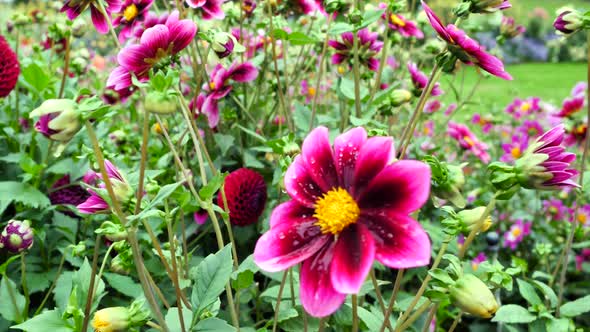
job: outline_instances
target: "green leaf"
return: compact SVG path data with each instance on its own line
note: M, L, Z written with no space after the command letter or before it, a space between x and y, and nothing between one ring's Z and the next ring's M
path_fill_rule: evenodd
M367 327L369 331L379 331L383 322L383 317L380 317L376 315L370 311L365 309L365 308L359 306L357 309L358 311L358 316L361 320ZM347 306L351 306L348 303Z
M429 272L429 273L433 278L438 280L445 284L446 285L452 285L456 282L451 278L447 272L439 268L436 269Z
M15 283L6 276L4 276L0 283L0 316L4 317L7 321L22 321L23 317L22 314L25 304L25 298L18 290Z
M519 287L519 291L521 295L529 304L534 305L538 305L542 304L542 300L541 299L537 294L535 288L529 283L521 279L517 279L517 282Z
M75 331L75 328L62 319L61 314L56 310L49 310L51 311L46 311L32 318L21 324L12 327L10 328L19 329L25 331L40 331L63 332L70 332Z
M31 63L22 70L22 76L25 82L26 82L38 92L40 92L48 86L50 82L50 77L44 71L40 66L35 63Z
M221 151L221 155L224 156L231 147L235 145L235 139L233 136L216 133L215 135L214 133L214 137L217 147L218 145Z
M274 29L276 30L272 31L271 36L272 37L276 39L283 40L287 40L288 38L288 34L285 30L279 29Z
M69 297L72 289L72 278L74 273L70 271L64 271L59 277L53 290L54 295L54 299L58 308L63 312L67 306Z
M564 304L560 307L560 315L568 317L574 317L590 311L590 295L586 296L578 299Z
M355 100L354 83L354 81L350 79L343 77L340 84L339 89L343 96L350 100ZM360 85L360 98L364 100L364 97L368 95L369 91L364 85Z
M354 30L354 26L350 24L343 22L339 22L334 24L333 24L331 29L328 32L328 34L333 35L339 35L345 32L350 32Z
M43 208L50 205L49 199L42 193L31 185L14 181L5 181L0 183L0 214L4 211L8 205L14 201L21 203L27 207L38 208Z
M120 293L127 296L132 298L136 298L143 294L141 286L134 281L131 277L117 274L113 273L104 273L103 275L109 285L114 289Z
M220 189L224 182L225 178L227 175L227 173L219 173L211 179L208 183L199 190L199 195L203 201L210 201L213 197L216 192Z
M317 41L312 38L307 34L300 32L297 31L290 34L289 33L288 39L292 45L303 45L316 43Z
M153 212L149 212L154 208L173 193L181 184L181 182L178 182L170 184L161 187L157 194L152 201L149 202L142 212L130 219L132 220L139 219L144 219L147 215Z
M169 331L182 331L183 329L181 328L179 312L177 307L171 307L166 314L165 319L166 323L168 327ZM193 313L187 308L182 307L182 315L185 329L183 330L189 331L193 317Z
M0 265L0 275L4 275L6 272L8 265L12 262L18 259L19 259L20 256L12 256L5 261L5 262Z
M232 287L235 289L244 289L249 287L253 282L254 273L258 272L259 268L253 261L253 255L250 255L240 264L237 270L233 272L231 277L232 279Z
M552 308L556 307L558 300L557 296L553 289L551 288L546 284L540 281L536 280L532 280L533 284L538 288L539 288L544 295L549 301L551 305Z
M546 325L546 330L552 332L568 332L569 328L569 319L565 318L555 318L547 320Z
M233 263L231 253L231 244L227 244L223 249L216 253L208 256L199 263L194 274L194 284L191 298L191 302L196 316L200 316L200 313L215 302L229 280L232 272Z
M203 320L196 324L194 331L199 332L233 332L237 330L225 321L217 318L208 318Z
M501 306L497 312L492 320L493 322L514 323L530 323L536 320L538 318L533 315L525 308L521 306L512 304L510 304Z
M378 9L376 10L371 10L366 12L363 16L362 22L360 26L356 27L357 31L362 29L379 20L382 15L384 11L383 9Z

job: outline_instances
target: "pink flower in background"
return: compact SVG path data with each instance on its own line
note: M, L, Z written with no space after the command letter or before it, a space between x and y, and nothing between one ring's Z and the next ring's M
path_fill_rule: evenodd
M442 106L440 101L438 100L432 100L427 102L424 108L424 112L427 113L431 114L437 112L441 107Z
M447 131L448 135L456 140L459 144L459 146L465 150L469 151L485 163L489 162L491 158L489 154L487 153L488 147L485 143L481 142L469 129L467 126L450 121L448 125Z
M585 248L581 250L580 254L575 256L576 265L576 269L579 271L581 271L583 266L583 263L588 262L590 262L590 248Z
M516 132L522 134L527 135L532 138L536 138L542 135L544 132L543 126L537 121L535 120L524 120L522 124L522 125L516 128Z
M270 230L259 238L254 253L254 260L261 269L271 272L282 271L301 262L300 283L301 303L307 312L316 317L328 316L340 307L348 294L356 294L364 282L375 260L391 268L409 268L427 265L430 260L430 240L420 224L408 215L417 210L427 201L430 189L430 169L425 163L409 160L393 161L395 156L392 137L368 137L364 128L354 128L336 137L334 144L330 145L328 128L318 127L309 134L302 145L302 153L294 159L285 176L285 187L292 200L275 207L270 219Z
M445 27L433 11L422 0L422 5L431 24L434 29L441 38L448 43L449 50L460 60L467 64L474 64L493 75L508 80L512 80L512 77L504 70L504 66L501 60L487 53L483 47L477 42L466 35L464 31L458 28L454 25L450 24Z
M136 25L139 25L145 18L154 0L124 0L120 10L115 16L113 23L113 27L122 27L118 37L120 42L123 43L133 35L133 31Z
M508 247L513 250L515 250L519 243L523 240L526 235L530 235L531 231L532 222L525 222L521 219L517 219L512 225L508 231L504 233L504 247Z
M296 11L302 12L304 14L313 14L317 12L318 12L324 15L327 15L321 1L319 0L293 0L294 4L296 8Z
M200 9L202 12L202 17L204 20L217 19L225 19L225 14L222 9L221 6L225 0L186 0L187 5L192 8Z
M503 16L502 19L500 27L500 33L504 38L511 39L516 37L526 32L526 28L524 26L520 25L516 25L515 20L514 18L506 16Z
M408 20L400 14L390 13L387 10L383 13L382 18L387 20L388 27L393 30L398 32L402 36L406 38L414 37L418 39L424 38L424 34L418 27L416 23L410 20ZM383 3L379 3L379 8L383 9L387 9L387 4Z
M108 160L105 160L105 165L107 174L112 185L115 196L120 203L124 203L133 193L127 181L120 171ZM110 209L109 205L96 190L88 189L90 196L82 203L76 206L79 212L85 214L107 213ZM104 183L100 182L98 185L98 189L104 190L106 187ZM89 176L88 179L85 175L84 180L95 181L95 179Z
M378 34L370 32L367 28L357 31L359 60L361 64L373 71L377 70L379 66L379 60L374 56L380 51L383 46L383 42L377 40ZM346 61L353 61L353 32L346 32L341 35L342 42L334 40L329 40L328 45L335 49L336 53L332 55L331 62L336 65L340 64Z
M445 116L450 116L457 108L457 104L455 103L451 103L447 108L444 113Z
M567 131L564 140L564 144L568 146L581 145L584 143L587 135L587 123L583 122L583 123L578 122L570 126Z
M555 116L563 118L572 116L573 114L577 113L583 109L585 105L585 100L586 98L584 94L578 94L577 96L570 98L564 99L561 109Z
M484 252L480 252L471 262L472 269L476 272L480 264L488 259Z
M583 227L590 227L590 204L586 204L579 207L577 212L577 216L576 218L575 215L575 206L571 208L569 212L571 221L570 219L571 222L575 216L577 222L578 223Z
M168 18L169 13L165 13L160 16L152 12L148 12L145 16L144 20L139 22L134 27L131 34L139 40L145 31L147 29L159 24L165 24Z
M408 62L407 67L410 74L413 85L416 90L414 95L420 96L423 89L427 86L428 82L428 76L419 70L416 64L412 62ZM444 93L440 88L440 84L436 82L431 92L431 96L438 96Z
M219 121L219 114L218 101L226 96L231 92L233 88L229 81L233 81L241 83L253 81L258 75L258 71L249 61L241 64L233 64L226 70L220 63L214 68L210 75L209 83L203 85L203 92L197 97L196 106L199 111L207 116L209 126L212 128L216 127Z
M588 84L585 82L580 82L576 84L572 90L571 93L572 96L575 97L579 95L585 95L588 89Z
M109 76L107 83L107 88L111 88L118 92L126 90L132 86L131 74L135 75L139 81L147 81L149 78L149 72L152 68L164 65L169 63L170 57L176 54L185 48L193 39L197 31L195 23L188 19L178 20L179 13L175 10L167 19L165 24L158 24L146 30L142 35L139 44L130 45L121 50L118 54L117 58L119 66L114 69Z
M493 127L493 124L491 120L487 117L483 116L478 113L475 113L472 118L472 123L481 126L483 132L485 133L489 133Z
M502 144L502 148L504 153L500 159L500 161L505 162L513 162L522 156L524 152L528 147L529 137L526 135L516 135L512 137L511 142Z
M535 97L529 97L531 98L523 99L517 98L510 104L506 107L505 112L512 115L515 119L519 119L524 116L527 115L538 112L542 109L539 104L541 98Z
M193 215L193 219L197 225L202 225L206 223L208 217L208 213L206 210L200 209L199 210L194 212Z
M66 0L63 7L61 8L60 12L66 12L68 19L73 20L79 16L83 12L90 7L91 17L93 23L98 33L105 34L108 32L109 28L106 17L100 10L96 2L101 0ZM119 12L121 8L122 2L121 0L105 0L106 4L105 8L106 14L110 19L112 13Z
M304 80L301 81L301 87L300 92L304 97L305 95L305 103L310 103L318 92L316 90L314 86L309 85L308 81L304 79Z
M543 206L549 217L554 221L558 221L563 220L567 213L569 215L569 209L564 206L563 202L559 199L555 198L551 198L551 199L543 201Z

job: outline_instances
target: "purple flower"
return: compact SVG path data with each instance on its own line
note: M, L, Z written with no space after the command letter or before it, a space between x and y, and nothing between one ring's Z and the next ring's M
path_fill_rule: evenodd
M561 110L554 116L563 118L568 117L578 112L584 108L585 104L585 99L586 99L584 94L579 94L571 98L564 99Z
M540 104L539 106L540 98L538 97L530 97L526 99L515 98L513 102L506 107L505 112L512 115L515 119L519 119L523 116L531 114L541 110Z
M584 26L582 14L575 10L566 10L561 13L558 16L555 20L553 25L556 30L561 33L567 35L572 34L580 30Z
M380 51L383 46L383 42L377 40L378 34L370 32L367 28L357 31L358 45L358 55L360 63L364 65L372 71L376 71L379 66L379 60L374 56ZM341 35L342 43L335 40L329 40L328 44L337 51L332 57L332 64L338 65L346 61L353 61L353 32L346 32Z
M30 226L30 221L26 220L24 221L14 220L10 220L0 235L0 249L5 248L9 251L13 253L19 253L32 247L34 240L34 236L32 228Z
M529 235L531 231L532 222L525 222L521 219L517 219L506 233L504 233L504 247L508 247L514 251L518 245L524 238L524 236Z
M260 237L254 251L254 260L261 269L271 272L282 271L301 262L300 283L301 303L307 312L316 317L328 316L339 308L348 294L356 294L364 282L375 259L388 267L397 269L424 266L430 262L430 241L422 226L408 215L421 208L428 198L430 187L430 169L425 163L409 160L393 161L395 156L392 137L368 137L364 128L354 128L336 137L334 144L330 145L328 129L323 126L312 131L303 142L301 155L297 156L285 174L285 187L292 200L277 206L270 217L270 230Z
M75 183L71 183L69 175L65 175L54 183L49 191L48 196L52 205L71 205L76 206L82 203L89 198L89 193L81 186ZM66 211L66 215L67 214L72 216L74 214L68 213L71 211Z
M527 135L514 135L510 143L506 143L502 144L502 148L504 153L500 159L500 161L505 162L513 162L521 157L528 146L529 138Z
M198 211L194 212L193 217L194 220L196 224L201 225L205 224L207 220L208 216L208 212L206 210L200 209Z
M116 199L121 203L126 203L133 193L133 191L125 178L122 174L109 160L105 160L106 171L113 188ZM91 196L82 203L76 206L80 213L86 214L107 213L110 209L108 202L100 195L106 192L104 183L98 183L98 190L87 189L90 195Z
M220 63L214 68L210 75L209 83L202 86L204 91L197 98L196 103L196 107L199 111L207 116L209 126L212 128L216 127L219 122L219 114L218 101L226 96L231 92L233 88L229 81L233 81L241 83L253 81L258 75L258 70L249 61L241 64L233 64L226 70Z
M141 36L140 43L128 46L121 50L118 54L117 58L119 66L114 69L109 76L107 82L107 88L112 88L116 91L124 91L132 86L131 75L134 74L140 82L149 80L149 71L153 68L168 64L171 56L175 55L189 45L197 32L197 28L194 22L188 19L178 20L179 13L176 11L169 16L164 24L158 24L146 30Z
M575 221L580 224L580 226L587 228L590 227L590 204L586 204L578 208L576 220ZM571 215L571 219L573 219L575 214L575 207L570 210Z
M520 133L521 134L527 135L532 138L536 138L542 135L544 132L543 126L537 121L535 120L524 120L521 126L520 126L516 128L516 132Z
M512 78L504 69L502 61L486 52L484 48L475 41L467 36L464 31L458 28L454 25L450 24L445 27L433 11L422 0L422 5L432 26L441 38L447 42L449 49L458 59L467 64L474 64L493 75L508 80L512 80Z
M457 104L455 103L451 103L447 108L444 113L445 116L450 116L457 108Z
M414 93L417 97L421 95L423 89L427 86L428 82L428 76L419 70L416 64L412 62L408 62L407 67L411 77L411 79L415 89ZM431 96L439 96L444 92L440 88L440 84L436 82L431 92Z
M415 37L418 39L424 38L424 34L418 27L416 23L410 20L408 20L400 14L392 13L388 13L388 11L385 11L382 16L382 18L386 19L389 28L400 33L400 35L406 38ZM384 3L380 3L378 8L387 8L387 5Z
M68 99L48 99L42 103L39 107L33 110L29 115L31 117L39 117L39 119L35 124L36 131L42 134L49 139L61 142L66 142L76 135L81 127L81 115L76 102Z
M493 123L492 122L487 116L483 116L478 113L475 113L472 118L472 123L481 126L482 130L486 134L490 132L493 127Z
M134 27L131 34L139 40L143 34L147 29L159 24L165 24L170 14L166 13L160 16L152 12L148 12L145 17L143 21L138 22Z
M98 1L103 1L101 0L66 0L60 11L62 12L66 12L68 19L73 20L89 7L90 7L92 22L99 33L106 34L109 29L107 18L103 14L96 3ZM106 15L110 18L112 13L120 11L122 5L121 0L106 0Z
M440 110L441 106L441 102L438 100L432 100L427 102L424 108L424 112L427 113L431 114L436 112L436 111Z
M481 142L469 129L467 126L450 121L448 125L447 132L450 137L454 138L458 142L459 146L465 150L469 151L485 163L489 162L491 158L489 154L487 153L488 147L485 143Z
M186 0L187 5L192 8L199 8L202 12L202 17L204 20L217 19L225 19L225 14L222 9L221 6L225 0Z
M543 206L548 215L550 219L556 221L563 220L567 213L569 215L569 210L564 205L560 199L552 198L551 199L543 201Z
M123 43L133 35L133 31L136 25L139 25L145 18L154 0L124 0L120 10L113 21L113 27L123 26L118 37L120 42Z
M522 34L526 31L525 27L521 25L516 25L514 18L506 16L504 16L503 18L502 16L502 21L500 27L500 33L503 37L507 39L511 39L516 37Z
M484 252L480 252L471 262L472 269L476 272L480 264L488 259Z

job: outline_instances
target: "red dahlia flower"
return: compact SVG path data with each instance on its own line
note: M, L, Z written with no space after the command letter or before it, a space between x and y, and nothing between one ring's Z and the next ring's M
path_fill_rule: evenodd
M301 262L300 285L301 302L306 311L314 316L326 316L336 311L344 301L347 295L358 293L375 259L390 268L411 268L429 264L431 246L428 236L419 223L408 215L426 203L430 189L430 169L427 164L418 161L404 160L393 162L395 156L392 137L368 137L364 128L355 128L337 137L332 147L329 142L328 129L320 126L310 133L303 143L301 155L297 156L285 175L285 187L292 200L275 207L270 219L270 230L261 236L256 245L254 259L258 266L264 270L272 272L282 271Z
M4 98L13 90L17 83L20 72L20 68L18 60L16 55L9 45L5 38L0 34L0 98Z
M267 187L263 177L255 171L245 168L241 168L227 175L224 184L224 188L231 224L239 226L246 226L257 222L263 212L267 198ZM225 207L222 194L220 190L217 198L219 206Z

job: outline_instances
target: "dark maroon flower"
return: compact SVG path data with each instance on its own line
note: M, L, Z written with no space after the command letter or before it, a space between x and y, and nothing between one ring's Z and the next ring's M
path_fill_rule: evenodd
M82 186L75 184L71 183L69 175L65 175L53 184L48 195L52 205L72 205L76 206L84 202L91 195Z
M16 55L9 45L4 37L0 34L0 98L4 98L13 90L17 83L20 72L20 68L18 60Z
M224 190L227 202L231 224L239 226L246 226L257 222L264 209L267 198L267 187L263 177L255 171L245 168L241 168L227 175L224 184ZM225 207L222 194L220 191L217 200L217 204L222 207Z

